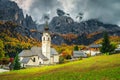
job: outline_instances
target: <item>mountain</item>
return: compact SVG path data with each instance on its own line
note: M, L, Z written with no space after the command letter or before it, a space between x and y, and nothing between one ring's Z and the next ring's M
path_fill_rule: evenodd
M22 9L19 8L17 4L18 3L13 2L9 0L0 0L0 20L8 21L12 21L17 23L18 24L23 26L29 29L36 29L36 25L34 21L33 21L31 16L26 15L26 16L25 18L22 10Z
M107 31L111 36L113 35L120 36L120 27L116 26L118 25L108 24L104 23L96 19L92 19L85 21L83 21L79 23L74 21L70 16L65 16L63 13L62 15L53 17L54 18L50 21L49 26L50 31L52 38L52 43L55 44L59 45L63 43L65 43L69 45L74 44L81 44L88 45L101 38L102 38L103 34L103 31ZM15 28L13 31L10 32L14 32L15 29L19 34L21 34L23 36L27 36L29 38L33 38L37 39L41 41L41 36L43 36L39 33L38 32L41 32L41 34L44 30L44 24L39 25L39 26L33 21L32 17L26 14L26 16L24 16L22 9L20 9L16 3L12 1L8 0L0 0L0 21L2 21L4 23L9 22L13 22L13 23L18 25L20 27ZM1 28L8 29L10 28L4 27L3 27ZM31 32L31 30L36 31L36 32ZM3 32L3 29L0 31Z
M20 9L16 3L9 0L0 0L0 41L3 42L5 54L4 56L15 57L16 53L20 53L21 51L25 49L29 49L31 47L35 45L36 47L36 45L40 46L41 44L38 39L34 39L36 38L39 38L39 34L37 33L33 33L32 34L31 29L35 29L36 31L36 24L33 20L31 16L27 15L25 16L27 17L24 17L22 9Z
M51 32L53 36L52 38L52 42L55 44L61 45L59 44L65 43L69 45L72 44L79 44L88 45L99 39L103 37L103 33L104 31L108 32L110 36L120 36L120 27L116 25L111 24L107 24L100 21L96 19L92 19L85 21L83 21L79 23L74 21L71 17L67 16L55 16L57 17L52 17L54 18L50 21L49 26ZM43 31L44 28L43 27L45 26L41 25L38 28L39 31Z
M28 37L29 35L29 31L27 30L25 30L25 28L19 25L18 25L15 23L11 21L9 21L3 22L5 21L0 21L0 41L2 41L4 46L5 55L9 55L11 57L15 57L16 53L20 53L22 50L27 49L28 49L34 45L36 46L36 45L40 46L42 44L36 39Z
M75 34L81 34L86 33L87 34L99 31L106 31L104 30L109 31L119 31L120 30L120 26L119 28L117 25L108 24L104 24L104 23L99 21L96 19L91 19L87 21L83 21L79 23L78 22L74 22L74 21L71 17L63 16L57 16L59 17L54 17L50 23L50 27L51 31L57 32L63 34L71 33L71 32Z
M22 10L22 9L19 8L17 4L17 3L14 2L9 0L0 0L0 21L5 21L3 22L11 21L17 24L18 25L19 25L23 28L25 29L20 29L17 31L21 32L22 35L25 36L36 38L39 38L35 36L39 36L39 34L38 33L34 34L36 33L31 33L30 31L31 29L35 29L36 31L37 27L35 26L37 26L35 22L36 21L33 21L32 17L26 14L25 18ZM26 35L26 30L28 32Z

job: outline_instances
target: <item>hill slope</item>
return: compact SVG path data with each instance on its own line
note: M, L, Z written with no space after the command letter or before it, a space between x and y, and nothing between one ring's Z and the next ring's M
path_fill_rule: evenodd
M39 45L40 47L40 43L37 39L31 38L28 37L30 32L30 31L21 26L20 26L13 22L9 21L6 22L0 21L0 40L3 42L4 46L5 55L8 56L9 54L9 57L15 57L16 53L20 53L21 51L25 49L29 49L31 47L35 45ZM22 36L23 35L25 36Z
M120 54L114 54L116 55L105 56L107 55L93 57L81 60L82 61L77 61L64 64L57 65L53 66L48 66L35 68L31 68L23 70L18 71L14 71L6 73L1 73L0 75L0 79L3 80L119 80L120 78L119 73L120 75Z

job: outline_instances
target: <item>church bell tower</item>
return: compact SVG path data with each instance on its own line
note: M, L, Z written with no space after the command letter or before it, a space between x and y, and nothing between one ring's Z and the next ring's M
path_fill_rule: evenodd
M51 42L51 38L49 32L48 23L47 20L44 28L44 31L42 37L42 54L50 60L50 50Z

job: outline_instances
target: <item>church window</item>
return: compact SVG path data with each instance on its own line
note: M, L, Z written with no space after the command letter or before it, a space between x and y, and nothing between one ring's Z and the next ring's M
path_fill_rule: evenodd
M35 62L35 58L33 58L33 62Z

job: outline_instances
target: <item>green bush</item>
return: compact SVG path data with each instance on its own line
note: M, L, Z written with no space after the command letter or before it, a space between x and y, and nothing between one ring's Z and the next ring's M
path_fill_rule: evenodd
M64 57L60 56L59 61L59 63L64 63Z

